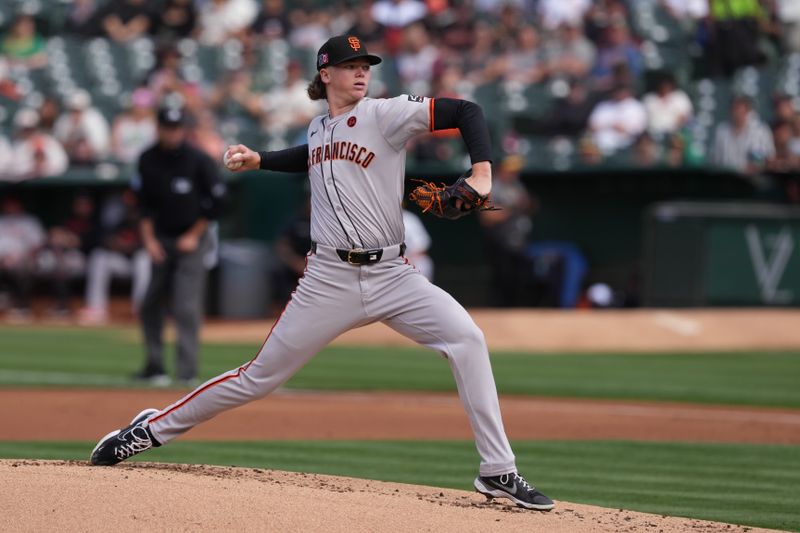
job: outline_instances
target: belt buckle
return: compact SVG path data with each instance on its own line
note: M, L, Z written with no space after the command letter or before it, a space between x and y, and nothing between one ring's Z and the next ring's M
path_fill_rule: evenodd
M356 253L362 253L367 251L361 248L357 248L349 250L348 249L347 260L348 264L357 265L363 264L355 261L352 256Z

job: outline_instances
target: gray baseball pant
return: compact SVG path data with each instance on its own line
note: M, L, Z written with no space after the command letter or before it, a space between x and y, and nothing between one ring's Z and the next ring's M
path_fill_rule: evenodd
M150 281L141 304L140 315L145 343L148 369L164 371L163 352L163 328L166 311L165 300L169 300L171 313L175 321L177 336L176 353L177 357L176 374L178 379L187 380L197 377L199 342L199 331L203 315L203 307L207 270L203 260L211 245L207 232L201 239L197 249L190 253L177 252L175 238L159 236L158 239L165 251L167 258L161 263L151 262L151 270Z
M380 320L402 334L442 354L448 360L456 382L460 398L469 418L481 460L480 475L493 476L515 471L515 458L505 434L487 348L483 334L463 307L445 291L432 284L399 254L399 245L386 248L381 262L360 267L343 262L332 248L318 245L316 253L308 255L306 271L287 306L254 359L243 365L208 381L149 420L149 426L155 439L162 444L169 442L198 424L224 411L265 396L283 384L328 343L347 330Z

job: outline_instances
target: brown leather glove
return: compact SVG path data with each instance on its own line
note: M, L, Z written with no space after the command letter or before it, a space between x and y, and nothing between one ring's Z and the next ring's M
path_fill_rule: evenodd
M481 195L465 181L471 174L471 169L458 178L456 182L450 185L441 184L420 180L414 180L423 184L414 189L409 195L409 200L419 205L423 213L431 213L437 217L454 220L478 210L495 210L499 209L490 204L489 195Z

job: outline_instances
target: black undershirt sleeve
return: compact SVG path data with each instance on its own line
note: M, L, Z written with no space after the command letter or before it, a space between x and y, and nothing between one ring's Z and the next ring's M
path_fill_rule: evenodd
M278 151L262 151L258 152L261 158L260 169L294 173L308 171L308 143L300 146Z
M492 161L492 149L488 126L480 106L470 101L448 98L435 98L433 106L433 120L432 129L435 131L455 128L459 129L468 151L473 164L484 161Z

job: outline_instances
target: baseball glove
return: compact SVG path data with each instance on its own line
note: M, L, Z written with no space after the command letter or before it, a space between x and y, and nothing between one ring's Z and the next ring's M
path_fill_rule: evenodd
M441 184L420 180L413 180L422 183L409 194L409 199L421 207L423 213L431 213L437 217L454 220L478 210L495 210L500 209L489 204L489 195L481 195L465 181L471 174L471 170L458 178L456 182L450 185ZM461 205L457 207L457 200L461 200Z

